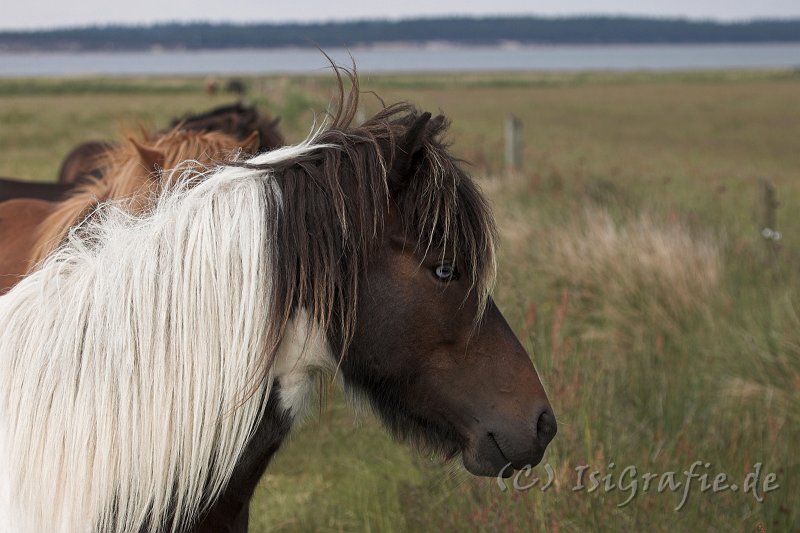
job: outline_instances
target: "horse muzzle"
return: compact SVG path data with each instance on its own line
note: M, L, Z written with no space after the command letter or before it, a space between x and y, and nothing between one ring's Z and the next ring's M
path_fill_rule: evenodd
M487 426L477 427L462 453L462 457L465 468L472 474L480 476L500 476L509 477L517 470L535 466L542 460L546 448L557 433L557 424L554 413L548 404L539 408L531 421L513 423L509 421L497 421Z

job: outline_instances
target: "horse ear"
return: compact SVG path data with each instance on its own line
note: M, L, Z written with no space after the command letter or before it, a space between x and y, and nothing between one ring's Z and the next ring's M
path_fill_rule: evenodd
M405 134L398 142L390 176L390 184L392 192L396 193L404 187L413 167L422 148L425 140L428 124L431 120L431 113L425 112L418 117Z
M260 145L260 138L261 136L259 130L253 130L246 138L239 143L240 148L247 153L252 153L257 152Z
M144 146L132 138L128 138L136 150L142 162L147 169L151 171L156 171L163 168L166 157L164 153L156 149Z
M398 144L398 151L397 160L394 166L397 171L404 173L410 170L414 157L421 149L425 139L425 135L428 123L431 119L431 113L425 112L417 118L413 125L409 129L403 138Z

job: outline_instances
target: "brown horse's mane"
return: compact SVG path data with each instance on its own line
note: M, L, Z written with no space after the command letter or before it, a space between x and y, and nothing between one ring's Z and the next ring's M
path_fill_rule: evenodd
M70 194L40 225L40 234L35 246L32 265L37 264L51 253L65 238L70 229L78 224L103 201L128 199L131 212L140 213L149 207L154 194L168 185L163 178L170 174L162 171L179 167L183 170L203 170L212 163L225 160L240 149L249 152L256 148L258 135L254 134L242 141L228 134L215 131L189 131L178 126L164 133L150 134L143 129L136 135L125 135L126 140L103 154L98 161L98 167L103 169L103 177L89 180L75 187Z
M253 106L240 102L219 106L203 113L187 115L173 119L170 124L170 128L181 128L194 131L221 131L232 135L241 140L248 138L253 131L259 132L259 138L258 152L274 149L286 145L286 140L278 129L279 118L273 119Z
M442 139L449 125L444 116L432 118L406 102L387 106L360 125L354 124L359 102L358 80L354 72L334 66L339 83L339 104L327 127L310 140L318 148L275 163L254 164L243 162L233 163L250 168L272 170L281 191L277 232L276 255L272 281L275 294L272 311L279 329L273 339L279 339L294 311L300 306L306 309L343 355L354 333L359 279L380 246L383 233L388 224L401 224L406 238L422 257L454 261L477 295L479 304L476 325L485 308L495 276L495 224L488 205L473 180L462 170ZM345 91L343 77L349 80L352 89Z

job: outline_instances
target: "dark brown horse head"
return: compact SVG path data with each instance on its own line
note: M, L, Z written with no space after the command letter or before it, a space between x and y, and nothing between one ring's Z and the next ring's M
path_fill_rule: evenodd
M446 126L443 116L432 119L428 113L404 117L408 127L396 148L389 178L391 197L380 250L365 269L361 283L355 330L341 367L346 382L365 394L386 424L396 433L452 457L460 453L467 469L475 475L494 475L537 464L556 432L556 419L530 358L488 294L494 269L494 227L490 212L470 178L458 167L437 139Z
M394 434L451 457L461 454L467 470L478 475L494 475L537 464L556 432L556 420L532 361L489 296L495 275L495 226L490 210L474 182L460 167L440 139L448 125L443 117L432 118L407 104L390 105L359 126L351 125L357 105L353 90L330 126L312 141L320 147L273 167L281 195L277 248L283 251L274 281L277 295L273 316L290 317L296 308L304 308L326 333L347 388L367 398Z

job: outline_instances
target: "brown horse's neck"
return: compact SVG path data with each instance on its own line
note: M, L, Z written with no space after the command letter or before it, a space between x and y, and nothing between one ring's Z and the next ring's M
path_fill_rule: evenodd
M280 385L276 379L272 387L263 418L250 440L224 492L204 517L190 530L194 533L246 533L248 528L249 504L258 483L270 461L288 434L293 421L292 416L280 406Z
M39 237L39 225L41 220L53 213L58 204L53 202L37 199L12 199L0 203L0 295L4 294L19 282L36 264L36 260L32 250Z

